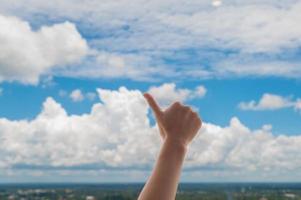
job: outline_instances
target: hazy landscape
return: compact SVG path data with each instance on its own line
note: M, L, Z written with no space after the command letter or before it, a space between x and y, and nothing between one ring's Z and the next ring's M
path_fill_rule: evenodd
M92 199L103 200L132 200L137 199L138 194L144 184L138 183L121 184L2 184L0 187L0 199L33 200L62 199L94 200ZM184 184L180 184L176 199L179 200L288 200L292 199L297 200L301 200L301 184L293 183L229 183L184 183Z

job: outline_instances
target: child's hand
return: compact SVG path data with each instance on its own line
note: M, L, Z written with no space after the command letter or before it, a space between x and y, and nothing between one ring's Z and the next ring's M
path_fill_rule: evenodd
M200 128L201 128L202 122L197 113L193 111L190 107L182 105L181 103L177 102L174 103L164 111L162 111L154 99L150 94L146 93L145 92L144 96L152 109L155 115L160 131L162 138L166 141L186 146L190 143L197 133Z

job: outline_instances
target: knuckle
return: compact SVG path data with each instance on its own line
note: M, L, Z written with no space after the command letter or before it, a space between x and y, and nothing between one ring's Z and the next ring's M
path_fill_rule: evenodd
M196 121L201 121L200 117L199 117L198 113L193 111L192 114L192 115Z
M196 124L196 125L201 126L202 123L200 119L199 118L195 118L195 120L194 120Z
M181 112L182 112L186 114L187 114L191 113L189 112L189 108L187 106L183 106L180 108Z
M178 101L177 101L173 103L173 106L178 107L182 106L180 105L182 104Z

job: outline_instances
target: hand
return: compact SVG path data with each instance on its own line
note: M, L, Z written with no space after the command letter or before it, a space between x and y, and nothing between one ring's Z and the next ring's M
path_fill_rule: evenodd
M159 106L151 95L145 92L144 96L152 109L159 127L161 136L163 139L165 141L186 146L190 143L197 133L200 128L201 128L202 122L197 113L193 111L190 107L182 105L181 103L177 102L174 103L163 112Z

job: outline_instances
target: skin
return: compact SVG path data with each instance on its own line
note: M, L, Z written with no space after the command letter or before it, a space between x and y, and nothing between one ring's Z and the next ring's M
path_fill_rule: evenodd
M189 107L185 106L178 102L172 103L164 112L159 106L153 97L149 94L145 92L144 96L153 111L158 125L160 134L163 141L162 144L161 149L152 173L145 185L138 198L138 200L174 200L175 198L182 167L187 150L187 148L203 124L198 114Z

